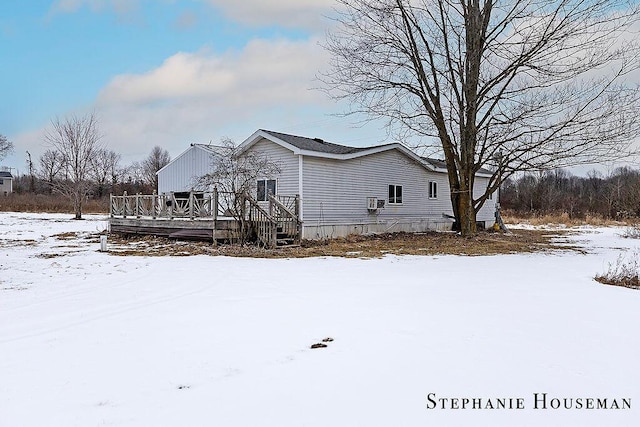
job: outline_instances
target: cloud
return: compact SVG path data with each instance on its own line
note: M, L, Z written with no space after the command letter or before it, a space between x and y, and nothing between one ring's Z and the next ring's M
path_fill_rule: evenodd
M331 13L332 9L337 4L335 0L236 0L198 0L221 12L233 21L256 27L277 25L290 28L299 28L322 29L326 27L325 16ZM175 3L175 0L56 0L50 8L49 14L53 15L61 13L74 13L84 7L88 7L95 13L106 11L114 12L121 17L131 15L134 11L139 11L142 4L166 4ZM178 17L175 24L177 28L182 29L190 28L195 22L196 15L187 12Z
M323 23L324 16L330 13L336 4L335 0L245 0L241 1L235 0L204 0L210 5L223 11L229 18L242 23L254 26L266 26L275 24L292 28L325 28L327 23Z
M193 53L182 52L169 57L158 67L142 74L128 74L114 77L98 96L95 107L100 117L101 126L112 148L121 152L146 152L152 145L162 145L177 154L190 142L216 140L233 128L241 128L241 137L246 137L258 127L279 127L282 123L297 117L303 120L302 111L325 107L330 103L323 93L311 89L315 84L315 75L326 62L326 54L315 39L301 41L257 39L250 42L240 51L215 54L206 49Z
M185 11L175 20L174 24L174 28L184 31L192 28L196 26L198 22L198 17L194 12L190 11Z
M337 111L336 104L320 91L311 89L319 84L314 78L328 61L327 53L319 46L317 39L292 41L284 39L276 40L253 39L243 49L217 53L205 49L195 52L181 52L166 58L158 67L141 74L127 74L116 76L102 89L92 104L59 115L62 120L69 114L81 115L95 110L105 145L120 154L124 165L146 157L153 146L158 145L168 150L173 157L185 150L193 142L218 142L223 137L229 137L239 143L259 128L264 128L308 136L317 136L343 143L376 143L376 139L370 138L365 141L352 137L353 129L344 129L351 124L351 119L339 120L328 115ZM16 145L16 151L29 150L36 159L45 151L42 136L49 123L44 123L41 128L15 135L9 135ZM12 161L17 165L24 162Z

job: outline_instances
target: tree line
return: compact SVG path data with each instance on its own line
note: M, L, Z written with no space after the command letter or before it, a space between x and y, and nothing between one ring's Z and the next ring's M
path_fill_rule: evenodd
M588 215L617 220L640 217L640 170L627 167L620 167L605 175L595 170L588 173L586 177L575 176L563 169L526 174L506 180L501 187L500 199L502 208L507 209L519 215L541 215L566 213L571 218L583 218Z
M44 134L43 141L47 149L35 160L27 150L27 173L14 177L13 189L15 193L46 194L56 194L65 197L73 207L76 218L81 218L83 204L90 199L101 199L108 194L127 192L131 194L140 192L149 193L157 189L157 177L156 172L170 162L171 158L167 151L158 146L153 147L149 155L141 161L135 161L127 165L122 164L121 155L109 149L102 143L95 114L89 114L81 117L77 116L52 120L51 124ZM7 149L0 152L0 157L13 149L13 145L4 138L0 140Z

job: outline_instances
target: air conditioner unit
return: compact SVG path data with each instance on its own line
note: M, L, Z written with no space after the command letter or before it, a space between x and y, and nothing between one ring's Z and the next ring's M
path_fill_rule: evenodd
M367 200L367 209L370 211L376 211L378 208L378 199L375 197L368 197Z

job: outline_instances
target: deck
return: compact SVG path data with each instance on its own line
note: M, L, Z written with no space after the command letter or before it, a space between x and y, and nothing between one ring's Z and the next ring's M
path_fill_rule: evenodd
M122 234L132 234L151 235L163 237L172 238L219 241L228 240L232 240L237 232L237 222L234 218L202 219L195 220L178 218L174 219L162 218L118 218L114 217L109 220L110 228L110 232Z
M235 196L215 190L211 192L198 192L143 195L141 194L116 196L110 195L110 208L109 229L111 233L151 235L172 238L202 240L216 242L224 241L233 242L255 241L263 246L270 247L299 244L301 231L301 222L298 217L299 200L297 196L269 196L268 211L264 209L247 194Z

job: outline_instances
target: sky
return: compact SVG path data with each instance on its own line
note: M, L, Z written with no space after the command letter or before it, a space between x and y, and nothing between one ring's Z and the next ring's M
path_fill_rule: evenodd
M156 144L166 149L174 158L193 143L216 143L228 137L239 143L260 128L324 139L348 145L370 145L385 142L386 133L379 125L360 125L355 117L340 117L349 107L337 103L318 89L318 78L329 57L320 44L332 22L333 0L43 0L18 1L0 1L0 53L4 66L0 68L0 132L14 142L15 152L0 162L20 173L26 173L27 150L35 161L47 147L42 136L52 120L95 112L105 146L121 154L123 166L146 157Z
M321 89L317 78L327 66L329 55L320 44L334 23L330 18L336 6L335 0L5 0L0 3L0 94L0 132L15 144L15 152L0 162L0 166L10 166L14 174L27 173L27 151L35 161L47 148L43 136L53 120L96 113L104 146L122 155L121 167L143 160L156 145L166 149L173 158L188 148L190 143L218 143L224 137L240 143L260 128L310 137L317 137L344 145L363 146L392 142L380 121L363 124L364 117L342 115L349 111L349 105L332 100ZM593 166L584 166L572 172L583 175ZM613 170L614 165L603 165L602 171Z

